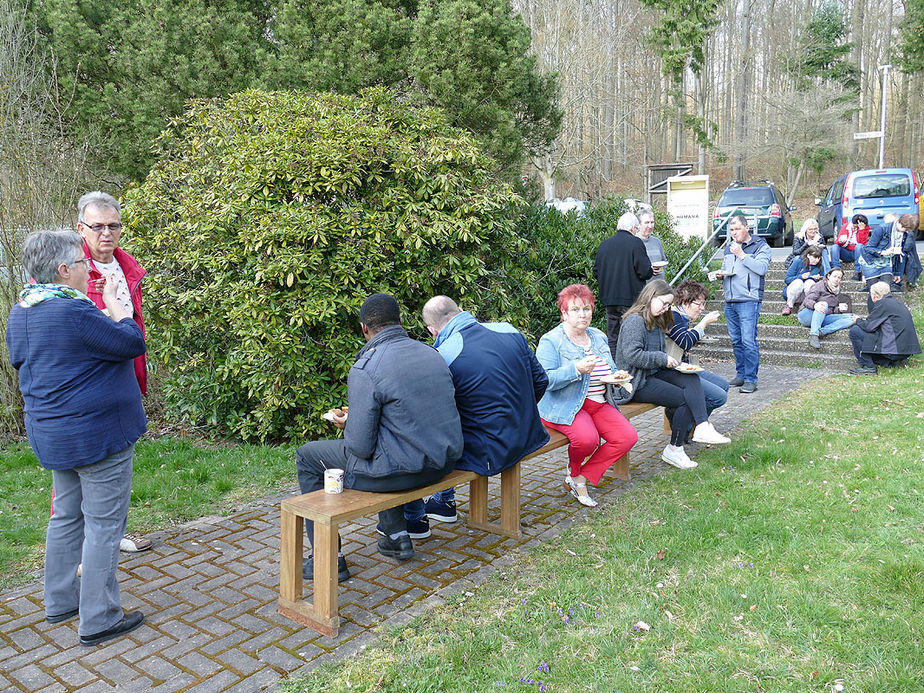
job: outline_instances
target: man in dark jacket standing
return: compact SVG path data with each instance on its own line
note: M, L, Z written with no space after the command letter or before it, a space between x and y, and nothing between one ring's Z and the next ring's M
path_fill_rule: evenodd
M653 269L643 241L635 235L639 226L639 219L632 213L625 213L618 220L616 234L605 239L598 247L593 271L598 284L599 301L606 307L608 345L614 358L622 316L634 302L647 280L653 276Z
M864 375L877 373L877 365L890 366L899 365L912 355L922 353L916 333L912 315L906 305L891 295L891 287L885 282L876 282L870 288L870 298L874 305L867 318L857 320L856 324L850 328L849 335L859 366L849 370L850 374Z
M444 361L434 349L410 338L400 323L399 307L393 296L380 293L367 297L360 310L361 329L367 344L358 354L348 376L348 413L335 418L334 423L345 432L342 439L314 441L302 445L297 452L297 473L302 494L322 489L325 468L345 469L344 487L367 491L386 492L416 488L437 481L450 472L462 453L463 441L450 372ZM387 557L405 560L412 558L414 553L400 506L379 512L379 526L385 534L378 541L379 552ZM351 577L342 552L338 559L338 581ZM313 561L310 556L303 564L304 579L313 579ZM308 536L313 545L313 523L305 519Z
M436 296L428 301L423 308L423 319L435 340L435 346L449 367L455 389L455 401L460 416L464 443L463 455L454 466L486 476L498 474L547 443L549 438L540 420L536 405L548 386L548 377L523 336L510 323L479 323L472 314L461 310L453 300L445 296ZM454 488L432 495L426 502L426 514L432 520L455 523L457 517ZM406 515L414 514L409 508Z

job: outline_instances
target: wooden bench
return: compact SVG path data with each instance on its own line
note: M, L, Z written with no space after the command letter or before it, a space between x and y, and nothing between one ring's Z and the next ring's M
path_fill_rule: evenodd
M280 614L330 637L335 637L339 629L337 568L339 526L346 522L409 502L464 483L469 482L469 527L515 538L521 537L520 518L520 463L567 445L568 439L559 432L548 429L550 440L546 445L522 459L519 463L501 473L500 522L488 522L488 477L469 471L455 470L439 481L424 487L402 491L383 493L346 489L340 494L328 494L321 490L282 500L281 507L280 572L280 595L277 609ZM304 600L302 572L305 518L314 521L314 568L313 601ZM629 480L629 453L625 454L608 470L607 475ZM619 408L628 419L653 409L655 405L630 403Z

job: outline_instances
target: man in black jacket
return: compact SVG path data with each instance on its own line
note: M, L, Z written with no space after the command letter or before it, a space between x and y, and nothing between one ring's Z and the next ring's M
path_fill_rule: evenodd
M639 226L639 220L634 214L627 212L620 217L617 223L617 233L604 240L598 248L593 271L598 284L599 301L606 307L608 346L614 357L621 323L622 316L634 302L647 280L653 276L653 270L644 243L635 235Z
M416 488L437 481L452 471L463 450L463 440L459 415L456 408L451 374L443 358L433 348L411 339L400 323L399 307L394 297L387 294L374 294L366 299L360 310L361 328L367 343L357 356L348 376L348 413L333 417L334 424L345 432L342 439L314 441L302 445L297 452L297 473L302 494L322 489L325 468L344 469L344 487L367 491L386 492ZM402 506L379 512L379 526L385 534L378 541L379 552L388 557L406 560L414 556L413 546L404 522ZM338 557L338 582L348 579L350 574L342 553ZM310 556L303 564L303 578L313 580L313 560ZM313 523L306 519L304 524L313 546Z
M864 375L877 373L877 365L890 366L900 365L910 356L921 352L911 313L905 304L891 295L890 286L884 282L876 282L870 288L870 296L873 306L867 318L857 320L856 324L850 328L849 334L859 366L849 370L851 374Z

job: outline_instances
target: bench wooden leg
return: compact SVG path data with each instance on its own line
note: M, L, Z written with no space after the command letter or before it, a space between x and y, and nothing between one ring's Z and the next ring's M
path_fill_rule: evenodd
M518 464L501 473L501 520L500 524L489 522L487 518L488 490L488 477L479 476L470 481L470 508L468 525L473 528L492 533L517 538L521 537L520 520L520 470Z
M630 453L626 452L624 455L616 460L607 471L607 475L616 477L625 481L630 481L630 471L629 467L630 461Z
M488 484L488 477L484 476L479 476L470 481L469 518L469 526L482 526L487 524Z
M281 513L280 559L280 609L283 601L292 602L300 601L302 596L302 575L301 568L303 557L303 518L292 513L284 510Z
M314 523L314 559L313 602L302 600L302 582L301 571L303 548L303 518L283 512L281 520L282 528L281 553L281 580L278 613L330 637L336 637L339 630L337 567L338 557L338 524L327 525L319 522Z
M501 477L501 526L504 534L515 538L521 537L520 517L521 509L520 482L520 464L518 463L512 467L502 472Z

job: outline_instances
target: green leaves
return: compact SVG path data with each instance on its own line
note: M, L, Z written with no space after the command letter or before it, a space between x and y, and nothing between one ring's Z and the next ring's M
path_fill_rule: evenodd
M358 308L368 294L386 290L398 298L406 325L420 337L426 336L418 317L424 302L437 292L453 295L484 318L526 322L525 303L507 303L520 276L514 266L525 245L514 231L514 210L520 199L490 172L490 162L466 133L448 126L440 112L399 103L391 92L378 87L357 97L328 94L247 91L220 101L195 103L159 140L157 159L145 183L129 191L124 208L125 238L150 273L145 295L152 358L166 364L165 391L170 413L253 440L332 435L319 414L345 401L345 381L353 355L363 344L358 328Z

